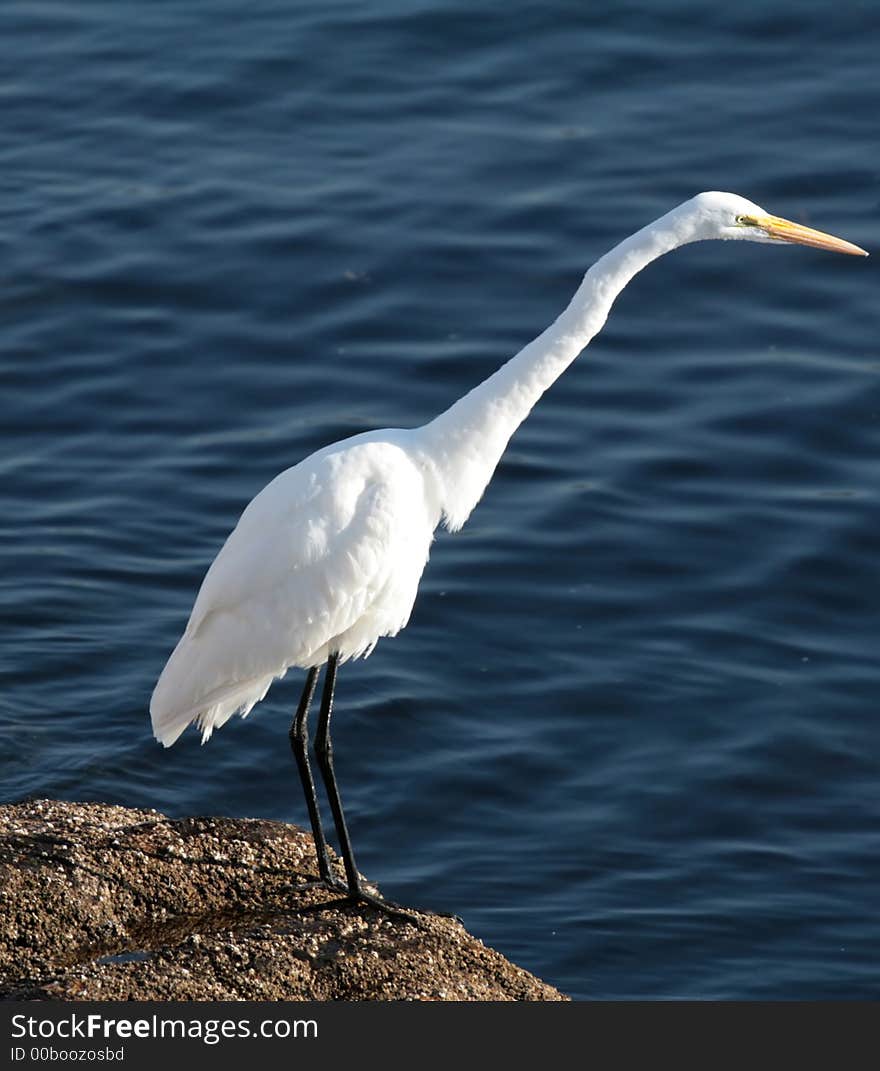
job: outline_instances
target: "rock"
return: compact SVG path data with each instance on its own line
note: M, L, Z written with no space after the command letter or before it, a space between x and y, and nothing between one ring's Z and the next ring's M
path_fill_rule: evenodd
M323 887L308 887L314 869L312 837L294 826L263 820L200 817L172 820L159 813L102 804L37 800L0 807L0 997L7 999L120 1000L563 1000L567 998L469 935L457 920L412 912L412 921L339 901Z

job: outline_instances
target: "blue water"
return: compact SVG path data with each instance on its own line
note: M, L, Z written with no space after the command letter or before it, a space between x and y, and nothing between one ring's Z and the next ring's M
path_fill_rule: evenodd
M592 260L625 235L700 189L732 189L775 211L880 251L878 12L874 3L633 4L417 2L241 3L6 0L0 11L4 61L0 82L0 495L0 724L3 799L37 795L155 807L172 815L208 813L307 821L285 736L302 678L280 682L249 719L228 724L204 749L193 731L168 752L151 740L147 710L152 687L185 622L202 574L246 503L274 474L326 442L373 427L424 423L554 319ZM458 913L473 933L575 998L862 998L880 995L880 734L877 635L880 624L880 371L877 287L880 262L799 249L708 243L669 255L630 284L603 332L521 427L478 510L460 535L438 537L409 629L339 675L336 764L361 869L395 899Z

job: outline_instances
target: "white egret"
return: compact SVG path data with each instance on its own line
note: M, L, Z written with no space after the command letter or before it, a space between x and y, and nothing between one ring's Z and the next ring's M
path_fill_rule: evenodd
M170 747L192 721L201 729L203 742L236 712L245 717L292 665L307 670L305 686L288 735L306 796L321 882L355 900L385 905L363 888L355 863L334 772L330 720L338 664L370 653L380 638L393 636L408 623L435 530L442 522L451 532L460 529L481 497L513 433L543 394L602 328L615 299L632 277L657 257L685 244L706 239L735 239L771 243L795 243L852 254L868 254L848 242L767 214L753 203L730 193L710 192L697 195L629 237L595 263L558 319L495 373L430 422L419 428L375 430L325 447L278 475L250 502L205 576L184 632L160 676L150 703L155 738ZM314 747L340 845L346 876L345 886L331 873L308 751L308 714L320 667L327 665Z

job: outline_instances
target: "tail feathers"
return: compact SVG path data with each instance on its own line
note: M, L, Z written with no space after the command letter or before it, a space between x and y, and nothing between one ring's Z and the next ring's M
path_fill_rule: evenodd
M275 676L269 676L234 683L211 694L195 705L181 709L165 701L160 692L161 679L153 695L150 711L154 737L167 748L173 745L191 722L201 730L203 745L210 737L214 729L222 726L236 713L246 716L256 704L262 700Z

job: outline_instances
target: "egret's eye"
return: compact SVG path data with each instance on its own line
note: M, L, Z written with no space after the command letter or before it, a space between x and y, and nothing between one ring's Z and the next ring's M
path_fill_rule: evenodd
M735 221L739 226L758 226L757 221L753 217L745 215L737 215Z

